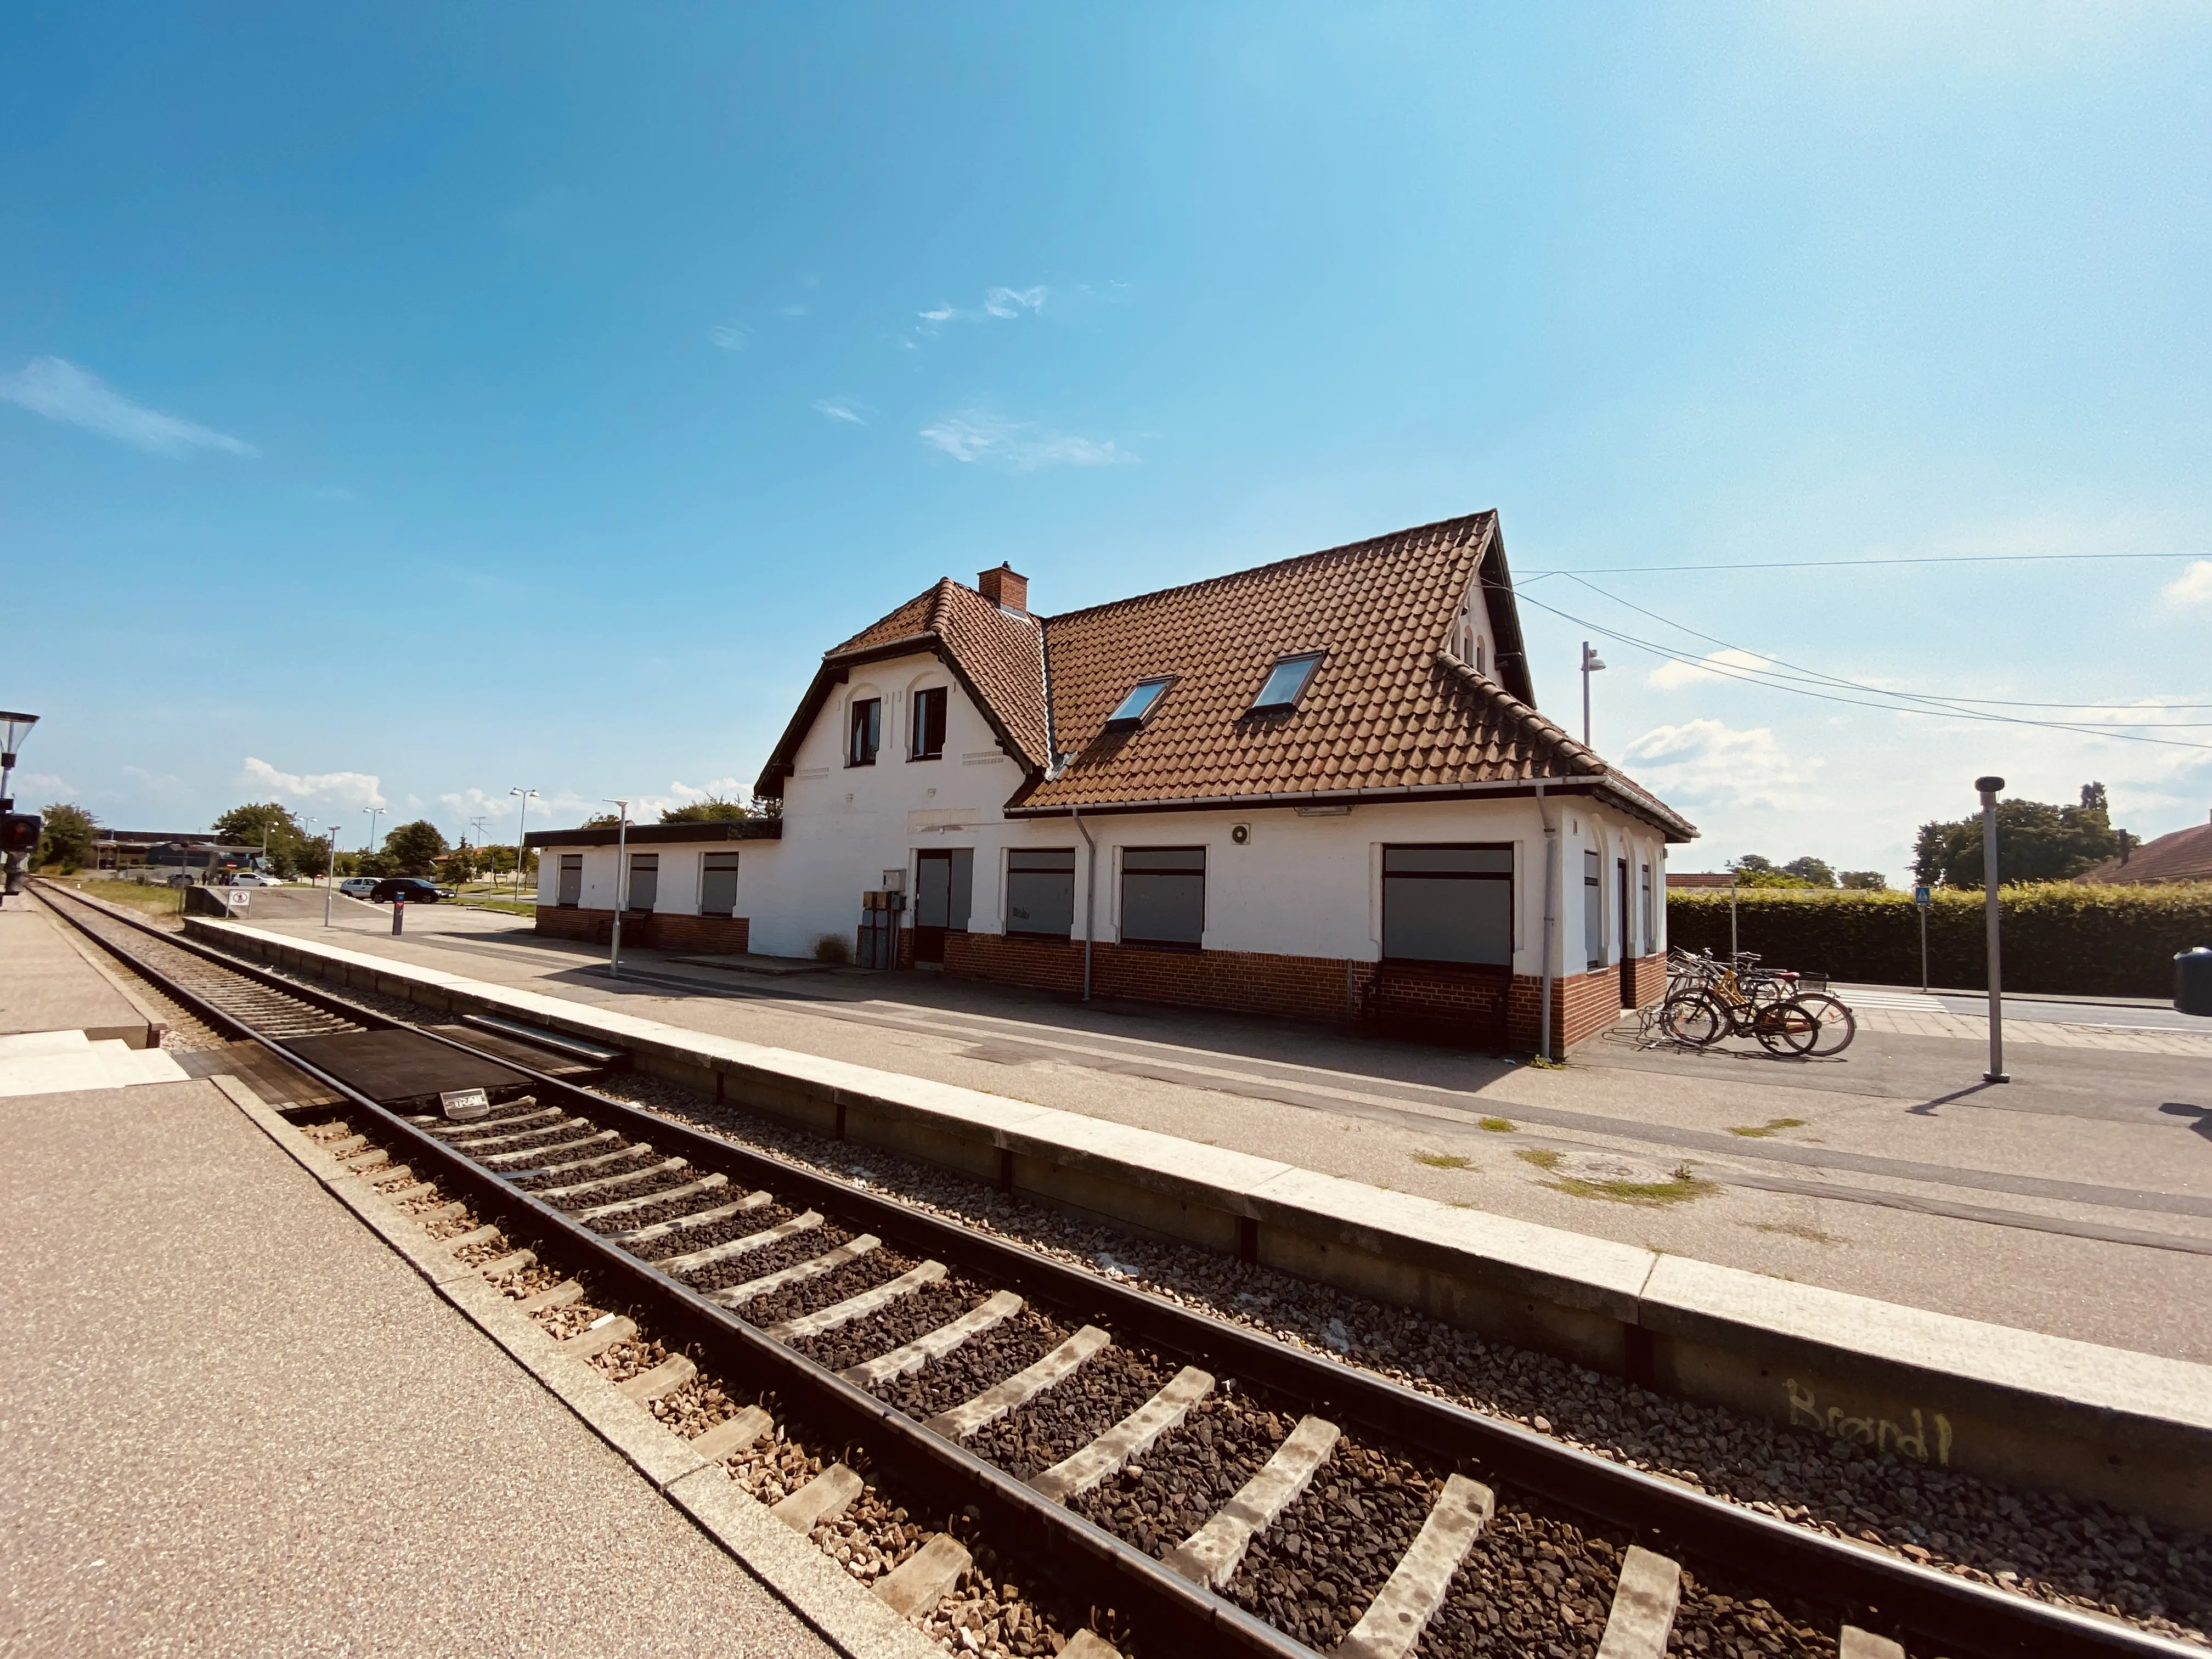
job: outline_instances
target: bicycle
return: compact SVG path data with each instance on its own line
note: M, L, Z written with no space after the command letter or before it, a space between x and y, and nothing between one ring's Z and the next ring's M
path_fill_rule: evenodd
M1682 989L1671 988L1658 1013L1657 1028L1670 1040L1692 1048L1705 1048L1728 1036L1753 1036L1771 1052L1803 1057L1812 1054L1821 1036L1821 1018L1795 994L1794 981L1754 969L1756 958L1737 960L1724 967L1707 957L1683 959Z

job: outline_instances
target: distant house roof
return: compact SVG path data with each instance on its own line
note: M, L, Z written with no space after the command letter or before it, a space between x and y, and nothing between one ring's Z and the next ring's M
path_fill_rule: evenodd
M760 793L780 795L798 746L836 684L866 661L919 649L935 651L965 684L1029 776L1006 807L1012 816L1531 792L1537 783L1607 797L1681 842L1696 828L1537 711L1496 513L1485 512L1040 621L1000 607L948 578L830 652L761 778ZM1457 659L1448 647L1463 599L1479 584L1494 635L1494 678ZM1255 708L1258 692L1279 659L1307 653L1321 659L1295 707ZM1109 719L1133 685L1152 678L1172 682L1139 724Z
M2212 821L2165 835L2132 848L2124 862L2116 858L2094 866L2075 879L2086 883L2133 884L2187 881L2212 881Z
M1724 889L1729 886L1734 878L1729 872L1679 872L1670 869L1666 875L1666 886L1670 889Z
M738 820L717 820L665 824L629 824L625 839L629 846L649 848L667 845L779 840L782 832L781 817L754 817ZM570 848L613 846L617 841L617 825L609 824L566 830L529 831L523 836L526 848Z

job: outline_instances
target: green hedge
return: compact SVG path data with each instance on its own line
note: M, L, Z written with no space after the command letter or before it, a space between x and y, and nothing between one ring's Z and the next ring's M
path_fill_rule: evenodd
M2171 998L2176 952L2212 942L2212 882L2119 887L2067 882L2002 889L2003 981L2008 991ZM1909 893L1765 890L1741 891L1738 907L1739 948L1759 953L1769 966L1822 971L1838 980L1917 986L1921 969L1917 909ZM1935 987L1979 989L1986 985L1983 899L1978 891L1936 890L1927 927L1929 983ZM1668 919L1670 945L1723 955L1729 939L1729 898L1724 889L1668 894Z

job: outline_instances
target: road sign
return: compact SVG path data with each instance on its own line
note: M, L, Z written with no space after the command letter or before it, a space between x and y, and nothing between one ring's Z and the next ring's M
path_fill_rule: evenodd
M1915 886L1914 894L1914 902L1923 909L1931 904L1931 889L1925 884Z
M243 910L249 907L252 890L242 888L224 888L219 890L225 903L233 910Z

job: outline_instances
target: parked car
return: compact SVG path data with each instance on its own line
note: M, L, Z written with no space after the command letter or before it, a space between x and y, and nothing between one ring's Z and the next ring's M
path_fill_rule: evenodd
M378 878L362 876L342 878L337 884L338 891L349 896L359 899L368 899L378 884Z
M457 896L452 890L441 888L424 878L411 877L392 877L376 881L368 896L372 902L384 903L399 900L408 902L433 903L443 899L450 900Z
M282 884L278 878L259 872L250 871L236 871L229 873L225 878L224 884L234 887L266 887Z

